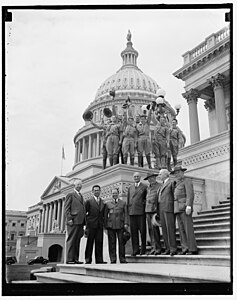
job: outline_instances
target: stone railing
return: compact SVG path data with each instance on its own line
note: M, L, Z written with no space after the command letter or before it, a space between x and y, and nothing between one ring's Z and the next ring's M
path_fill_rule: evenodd
M219 43L223 41L225 39L229 38L230 32L229 26L227 27L225 27L216 33L213 34L206 38L205 41L200 44L193 49L183 54L184 61L184 65L185 65L196 59L199 56L211 48L215 46Z

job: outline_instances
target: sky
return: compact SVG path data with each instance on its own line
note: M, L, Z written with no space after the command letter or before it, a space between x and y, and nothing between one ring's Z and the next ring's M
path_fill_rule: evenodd
M30 10L12 10L13 22L6 23L6 122L7 190L6 209L15 210L24 210L40 201L40 197L54 177L61 175L62 145L64 145L66 159L63 162L63 175L71 171L74 163L74 148L73 139L76 132L85 124L81 116L87 107L95 98L97 90L102 83L122 66L121 52L126 48L127 29L131 30L133 46L139 53L137 64L140 69L155 80L166 92L165 98L174 107L178 102L182 105L178 120L180 126L187 138L187 145L190 144L188 114L188 106L186 100L181 96L184 91L184 82L176 78L172 74L183 66L183 60L182 55L204 41L209 35L218 31L227 25L224 20L226 9L204 9L134 10ZM204 108L204 102L200 99L198 105L199 122L201 139L209 138L207 112Z

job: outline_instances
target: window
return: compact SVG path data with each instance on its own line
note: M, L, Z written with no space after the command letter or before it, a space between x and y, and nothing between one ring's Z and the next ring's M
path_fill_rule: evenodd
M10 240L14 240L14 236L16 235L12 234L11 233Z
M24 227L24 223L21 223L21 227Z
M12 223L12 226L15 227L16 225L16 223Z

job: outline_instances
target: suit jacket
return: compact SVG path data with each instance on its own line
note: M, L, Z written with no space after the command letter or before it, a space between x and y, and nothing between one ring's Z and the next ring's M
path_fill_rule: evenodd
M158 193L158 200L159 204L158 206L160 211L170 212L174 212L174 195L175 181L173 181L170 179L168 179L164 185L159 188Z
M109 201L105 203L104 219L106 228L115 229L122 229L126 223L127 225L128 223L128 217L126 201L120 199L119 198L117 203L115 203L114 198L113 200L109 200Z
M81 224L85 225L85 220L86 216L85 205L83 197L80 193L79 195L74 191L73 191L66 196L65 205L65 211L66 223L70 220L74 221L73 222L73 224Z
M99 204L97 202L94 197L93 195L91 198L87 200L85 204L86 214L86 227L89 228L101 228L103 227L104 219L104 211L105 205L102 199L100 197Z
M174 201L175 199L174 208L174 212L177 213L185 211L186 207L186 206L190 206L192 211L193 211L194 192L193 185L191 180L187 178L185 178L182 180L177 182L174 192Z
M147 187L145 184L141 183L140 183L138 188L136 190L135 185L136 184L131 185L128 190L127 199L128 214L131 215L141 215L145 214L145 205L146 201Z

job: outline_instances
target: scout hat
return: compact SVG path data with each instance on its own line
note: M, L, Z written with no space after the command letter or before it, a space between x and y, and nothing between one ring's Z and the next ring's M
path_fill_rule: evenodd
M151 177L154 176L158 176L159 174L151 172L152 171L148 171L147 174L147 176L143 179L146 180Z
M170 172L170 174L173 174L177 171L186 171L187 169L186 168L182 168L182 166L175 166L173 170L173 171Z

